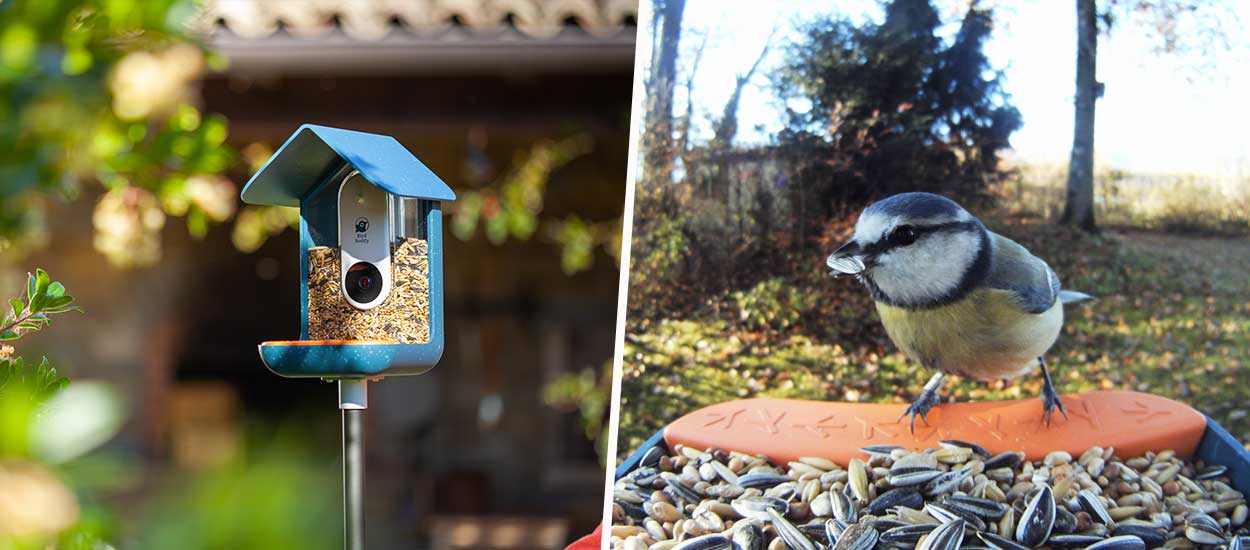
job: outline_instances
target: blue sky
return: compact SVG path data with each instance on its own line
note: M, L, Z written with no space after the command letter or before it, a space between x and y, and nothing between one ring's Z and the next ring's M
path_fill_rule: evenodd
M1126 22L1100 41L1098 77L1107 87L1097 107L1096 155L1101 164L1142 172L1195 172L1216 175L1250 176L1250 105L1243 96L1250 97L1250 35L1232 36L1233 50L1218 50L1213 58L1153 54L1153 42L1138 29ZM1024 125L1012 138L1015 157L1026 162L1066 162L1072 139L1075 60L1075 13L1071 3L1051 0L1003 1L996 12L997 29L986 50L993 64L1006 72L1006 88L1023 117ZM775 43L793 35L792 24L835 9L856 20L880 15L875 0L769 2L760 0L687 0L683 39L687 49L706 34L707 45L694 82L696 137L710 136L709 114L721 112L738 73L744 72L764 44L774 23L779 27ZM773 49L741 100L739 142L765 142L781 125L781 108L768 83L767 69L783 61L781 48ZM952 21L964 2L937 0L946 20ZM1250 2L1237 2L1240 22L1250 24ZM685 105L685 91L679 88L675 100L679 109ZM640 46L650 49L650 36L642 37ZM682 69L688 68L689 56L682 60Z

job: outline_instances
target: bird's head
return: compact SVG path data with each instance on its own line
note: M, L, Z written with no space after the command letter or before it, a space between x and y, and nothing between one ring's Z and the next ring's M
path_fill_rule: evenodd
M951 302L965 295L988 274L991 255L988 232L981 222L952 200L935 194L915 192L895 195L868 206L859 216L852 239L833 252L826 261L832 275L854 274L868 285L877 301L906 307L930 307Z

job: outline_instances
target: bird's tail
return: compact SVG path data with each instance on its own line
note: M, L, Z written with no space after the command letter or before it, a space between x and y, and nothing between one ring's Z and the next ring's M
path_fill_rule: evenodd
M1061 290L1059 293L1059 299L1064 305L1096 300L1095 297L1082 292L1070 290Z

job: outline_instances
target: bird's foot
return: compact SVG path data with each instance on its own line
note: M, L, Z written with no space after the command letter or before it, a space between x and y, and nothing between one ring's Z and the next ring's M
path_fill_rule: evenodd
M1048 383L1043 385L1041 392L1043 404L1043 417L1045 425L1049 428L1052 422L1053 413L1056 407L1066 420L1068 417L1066 410L1053 384Z
M925 389L921 395L913 402L909 406L899 418L899 422L910 415L910 430L914 435L915 429L915 420L916 416L920 416L925 425L928 426L927 417L927 413L940 402L936 390L932 389Z

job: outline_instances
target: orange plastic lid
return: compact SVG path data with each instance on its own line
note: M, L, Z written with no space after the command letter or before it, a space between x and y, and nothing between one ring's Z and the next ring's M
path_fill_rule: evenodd
M1150 394L1124 391L1103 391L1062 396L1068 415L1067 420L1056 411L1051 427L1043 425L1041 399L940 404L928 413L928 426L917 417L915 434L909 432L907 421L898 421L907 405L829 402L776 399L739 400L712 405L683 416L665 428L664 437L670 447L678 443L701 449L713 447L767 456L771 461L783 463L805 456L824 457L844 465L852 458L864 458L860 448L870 445L896 445L911 449L936 448L941 440L954 439L978 444L990 452L1023 451L1029 460L1039 460L1051 451L1064 450L1076 456L1093 446L1114 447L1121 457L1139 456L1146 451L1172 449L1184 457L1193 454L1205 430L1206 416L1186 405Z

